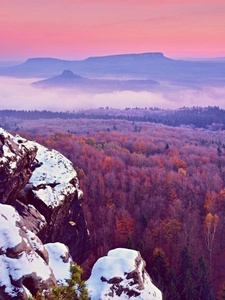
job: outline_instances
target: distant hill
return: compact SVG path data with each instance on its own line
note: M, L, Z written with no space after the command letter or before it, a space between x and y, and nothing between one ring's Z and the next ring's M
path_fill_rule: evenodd
M4 68L13 66L18 65L22 63L22 61L0 61L0 68Z
M201 61L174 60L166 57L160 52L158 53L126 54L97 57L91 57L80 61L76 60L71 61L52 58L32 58L21 64L0 69L0 76L29 77L49 78L56 76L66 70L70 70L76 74L83 77L97 79L147 79L157 81L166 82L173 85L193 87L205 85L220 86L225 86L225 61L221 60Z
M89 77L104 76L121 76L121 74L126 74L129 76L133 75L136 79L137 73L142 74L141 69L147 65L145 64L152 64L166 62L171 60L165 57L162 53L144 53L142 54L130 54L116 55L97 57L91 57L80 61L74 60L72 61L53 58L31 58L21 64L14 66L0 69L0 75L14 76L19 77L48 77L55 76L60 73L64 70L68 69L74 72L74 73Z
M77 90L89 92L108 92L128 90L137 91L147 91L152 90L157 84L158 86L158 82L151 80L126 80L94 79L89 79L76 75L70 70L64 70L62 74L48 79L35 82L32 85L45 88L56 87L68 87L73 88Z

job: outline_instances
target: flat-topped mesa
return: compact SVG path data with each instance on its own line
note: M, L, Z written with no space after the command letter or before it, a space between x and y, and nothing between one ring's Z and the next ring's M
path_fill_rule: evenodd
M167 60L170 58L165 57L163 53L161 52L145 52L147 53L142 53L124 54L118 54L114 55L102 56L90 57L84 60L85 61L114 61L139 60L143 60L141 59L147 60L145 59L156 60L160 59L163 60Z
M58 58L42 57L36 57L35 58L31 58L27 59L24 63L20 64L23 65L27 66L25 65L35 66L39 64L44 62L45 63L48 65L54 64L53 65L56 63L62 64L68 61L66 60L58 59Z

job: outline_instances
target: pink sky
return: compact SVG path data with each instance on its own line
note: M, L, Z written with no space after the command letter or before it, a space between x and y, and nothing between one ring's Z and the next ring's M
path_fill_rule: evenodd
M56 57L66 59L79 59L94 56L124 53L157 52L162 52L169 57L225 57L225 0L219 0L98 0L1 0L0 7L0 60L22 60L31 57Z

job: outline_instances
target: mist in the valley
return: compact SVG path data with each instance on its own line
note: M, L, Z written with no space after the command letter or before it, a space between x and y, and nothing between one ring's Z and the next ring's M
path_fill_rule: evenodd
M77 111L81 109L88 109L108 106L112 108L119 108L123 109L127 107L155 107L172 109L187 106L185 107L200 106L218 106L225 109L225 88L217 87L203 87L199 89L186 89L174 88L168 91L154 92L139 92L127 91L108 93L97 94L77 93L72 89L59 88L55 89L43 89L32 86L31 83L37 80L35 78L23 79L4 77L0 77L0 109L33 110L71 111Z

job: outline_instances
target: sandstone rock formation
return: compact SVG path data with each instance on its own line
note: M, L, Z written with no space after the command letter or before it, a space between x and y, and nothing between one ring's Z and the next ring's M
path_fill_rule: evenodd
M114 299L151 300L162 299L162 294L153 284L148 274L145 269L145 263L138 251L120 248L119 248L109 251L107 256L99 259L94 266L90 277L87 282L87 286L90 294L91 300L107 300Z
M34 166L33 162L37 151L37 147L31 142L25 142L18 138L15 143L13 136L0 128L0 202L10 204L14 201L16 197L18 192L23 188L29 179L32 173Z
M39 238L25 227L20 217L14 208L9 205L0 204L0 222L1 226L0 231L0 263L1 267L0 286L0 296L1 300L10 299L27 299L28 295L31 294L36 295L38 290L48 290L51 286L56 284L56 279L49 265L49 256L47 251Z
M72 163L61 154L54 150L50 150L36 143L35 144L38 149L36 157L37 166L33 172L28 184L26 187L27 201L37 208L37 209L45 218L47 222L47 226L44 226L39 234L40 238L44 243L59 242L66 244L70 248L70 253L75 261L80 264L87 258L90 247L90 242L88 233L81 206L81 200L83 193L79 188L77 174L73 167Z
M0 128L0 203L7 203L13 205L17 209L23 220L27 228L39 236L44 243L61 242L67 245L74 260L80 265L87 257L90 249L90 241L81 206L82 191L80 190L76 172L73 167L72 163L57 151L48 149L35 142L28 141L17 135L15 137Z
M82 191L80 190L76 172L73 167L72 163L57 151L49 150L35 142L28 141L18 136L13 136L0 128L0 204L0 253L1 270L0 283L0 299L25 299L30 293L34 295L39 290L47 290L54 284L65 284L70 275L69 271L72 260L69 250L77 264L81 264L89 254L90 241L81 206ZM51 243L44 247L45 242ZM65 242L66 246L58 242Z

